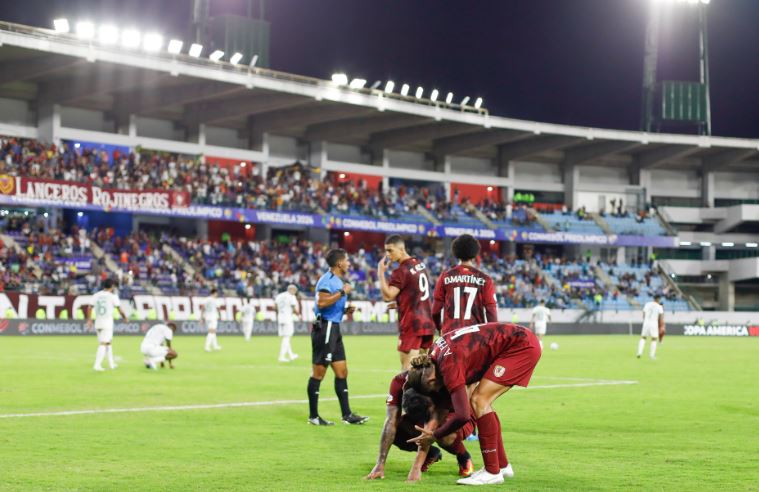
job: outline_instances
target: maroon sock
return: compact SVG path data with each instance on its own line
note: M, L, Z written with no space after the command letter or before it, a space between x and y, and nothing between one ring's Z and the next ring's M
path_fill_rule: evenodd
M441 443L439 443L440 447L441 447L448 452L457 456L457 457L467 453L467 451L460 437L457 435L455 439L452 444L448 445L444 445Z
M508 466L508 461L503 442L502 431L500 420L495 412L496 418L497 423L498 421L498 453L499 465L501 469L502 469Z
M500 473L498 453L498 447L500 430L497 418L494 412L490 412L477 419L477 426L479 433L479 441L485 468L489 473L494 474Z

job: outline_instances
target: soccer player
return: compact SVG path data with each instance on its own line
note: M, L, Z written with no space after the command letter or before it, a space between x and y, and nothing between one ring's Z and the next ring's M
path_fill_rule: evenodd
M473 263L480 252L479 242L472 235L464 234L453 240L451 247L453 255L459 260L459 264L443 272L440 276L435 286L432 313L433 319L442 336L450 331L461 327L498 321L497 314L497 302L494 283L490 277L476 268Z
M297 359L298 355L292 352L291 339L294 333L294 327L293 312L300 316L300 304L296 296L298 290L295 285L290 284L285 291L278 294L274 299L277 309L278 334L281 338L281 343L278 361L283 362L287 362Z
M350 262L347 252L342 249L331 249L325 257L330 270L319 279L316 286L315 321L312 328L311 338L312 348L312 373L307 386L310 413L308 422L313 425L334 425L334 423L323 419L319 416L318 409L319 390L328 366L332 368L335 376L334 384L342 415L342 421L346 424L364 424L369 418L352 413L349 404L347 378L348 374L345 351L340 330L340 323L345 314L351 314L355 308L351 307L346 308L347 299L352 289L351 285L342 280L350 271Z
M206 337L205 346L205 351L208 352L212 350L220 350L221 348L218 343L217 336L218 321L220 316L219 313L219 309L218 292L216 288L212 288L209 297L203 302L202 312L203 320L208 332Z
M240 312L240 323L244 338L246 342L250 341L252 333L254 319L255 313L255 309L252 303L248 302L243 305Z
M93 368L96 371L104 371L102 364L104 358L107 357L110 369L115 369L117 366L114 361L112 347L114 321L113 316L114 310L117 310L122 319L126 319L125 313L121 310L119 297L113 292L114 288L114 284L112 279L108 278L103 281L102 290L96 293L92 297L92 306L86 306L87 329L92 329L92 324L91 313L94 306L95 321L94 326L97 333L99 345L96 354L96 359Z
M495 400L514 386L527 386L542 353L536 336L527 328L508 323L489 323L456 329L437 339L429 355L421 355L414 359L408 374L407 386L428 395L445 389L451 396L454 416L434 431L417 426L421 435L409 441L425 446L437 439L459 429L468 421L473 409L479 436L479 441L485 467L467 478L460 479L457 483L465 485L501 484L505 476L513 476L513 470L510 466L504 449L500 421L492 406ZM467 396L466 385L480 382L469 397Z
M170 369L174 368L172 360L179 356L171 346L171 342L175 333L177 328L175 323L171 322L167 324L157 324L151 327L147 332L141 344L140 350L144 357L144 363L147 368L156 370L159 363L162 368L165 361L168 361Z
M646 338L650 339L650 350L649 355L652 360L656 358L657 339L663 339L664 333L666 332L664 318L664 310L660 300L660 296L656 295L653 300L646 303L643 308L643 324L636 357L640 358L645 348Z
M366 478L371 479L384 478L384 467L392 444L404 451L423 453L424 456L418 456L408 476L408 481L418 480L420 472L425 472L431 464L442 459L442 454L438 448L433 446L422 451L417 445L406 442L419 434L415 429L416 424L423 426L434 418L438 421L444 421L449 410L441 408L441 401L436 406L431 398L410 389L404 392L407 372L403 371L391 380L387 403L386 417L381 434L379 455L375 466ZM474 423L472 420L470 425L466 425L456 433L452 433L437 442L451 454L456 455L459 466L459 476L470 476L474 470L471 457L462 443L462 435L473 431Z
M398 350L400 354L401 370L409 369L411 359L423 351L427 351L431 345L435 331L435 326L431 312L431 300L430 283L425 263L407 254L403 238L398 235L390 235L385 242L386 255L378 264L378 274L381 292L386 302L396 302L398 311L399 335ZM400 264L393 272L389 284L385 276L386 269L392 261Z
M547 323L551 315L550 309L545 307L545 301L541 299L538 306L535 306L532 311L530 327L538 338L542 350L543 348L543 336L545 336L547 327Z

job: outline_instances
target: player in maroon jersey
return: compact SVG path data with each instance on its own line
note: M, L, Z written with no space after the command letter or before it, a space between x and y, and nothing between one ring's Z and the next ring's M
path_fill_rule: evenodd
M472 236L467 233L454 239L451 246L452 253L459 260L459 264L443 272L440 276L435 286L432 312L433 319L442 336L455 328L498 321L497 316L497 302L494 283L490 277L476 268L473 263L480 252L479 242Z
M406 441L419 435L414 426L419 425L435 428L440 421L445 421L450 415L450 401L447 394L443 395L443 399L437 401L412 389L404 390L408 372L404 371L395 376L391 381L388 397L386 401L387 413L381 435L379 455L375 466L365 478L370 479L384 478L384 467L390 448L394 445L404 451L417 452L417 458L408 475L408 481L417 481L429 466L442 458L441 450L434 446L424 449ZM459 466L459 475L465 477L470 476L474 471L471 458L461 440L474 430L474 419L470 419L462 428L438 440L438 444L449 453L456 455Z
M383 297L386 302L396 301L398 312L399 334L398 349L400 356L402 370L408 369L412 358L431 347L435 329L431 314L431 287L426 265L406 252L404 240L400 235L390 235L385 242L386 255L378 264L378 276ZM389 283L385 276L388 265L395 261L400 265L392 272Z
M457 482L465 485L502 484L504 476L514 476L503 446L500 422L492 407L493 402L515 385L526 387L541 356L541 351L538 339L529 329L510 323L490 323L456 329L437 339L430 354L416 357L408 373L406 386L427 394L446 391L450 394L455 415L434 431L417 426L422 435L409 441L425 447L438 437L447 435L462 426L469 420L471 409L475 414L481 450L485 467L468 478L461 479ZM466 385L479 383L470 396L467 396Z

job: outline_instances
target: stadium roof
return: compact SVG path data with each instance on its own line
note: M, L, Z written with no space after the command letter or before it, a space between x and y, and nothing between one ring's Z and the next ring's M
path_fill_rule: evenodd
M167 120L189 129L202 124L236 129L250 136L266 133L363 146L373 149L395 149L427 152L437 157L456 155L497 159L502 163L516 159L577 165L592 162L633 169L646 169L659 167L715 171L724 169L757 171L759 164L759 140L636 132L550 124L493 116L482 110L388 94L378 89L349 89L324 80L164 52L151 53L99 45L49 30L0 22L0 97L27 100L38 107L53 104L104 111L120 122L135 114Z

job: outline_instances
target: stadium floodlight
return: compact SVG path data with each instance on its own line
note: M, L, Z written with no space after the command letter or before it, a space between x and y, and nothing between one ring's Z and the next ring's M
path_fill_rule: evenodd
M747 244L746 242L746 247L749 248L755 248L759 247L759 243L753 242L748 242Z
M462 106L466 106L470 99L470 98L471 97L467 96L463 98L460 105Z
M101 25L98 30L98 41L105 45L109 45L116 44L119 40L119 32L118 28L112 25Z
M339 179L345 179L346 177L345 173L340 173L339 175Z
M188 54L192 57L198 58L201 54L204 47L200 44L194 43L190 46Z
M381 81L380 80L376 80L370 87L370 89L375 90L381 85Z
M432 93L431 91L430 99L432 102L436 102L439 94L439 92L437 89L433 89Z
M487 189L488 192L492 192L493 191L493 187L492 186L488 186Z
M451 92L449 92L446 97L446 101L445 99L446 104L451 104L453 100L454 94Z
M231 56L230 61L231 64L236 65L241 61L243 57L243 53L236 52Z
M385 93L392 93L394 88L395 88L395 83L392 81L387 81L384 90Z
M163 38L161 35L154 33L148 33L143 38L143 49L148 52L156 52L160 51L163 46Z
M95 25L91 22L85 21L81 21L76 23L76 32L77 36L81 39L89 40L94 38L95 34Z
M49 215L48 212L44 212L43 215L46 219Z
M246 230L250 230L252 226L250 225L252 224L246 224L245 227Z
M735 246L734 242L723 242L721 243L722 247L733 247Z
M480 97L478 97L475 102L474 105L474 106L476 109L480 109L482 105L483 101L484 100Z
M702 241L701 243L700 241L700 246L705 247L709 247L713 244L710 242L706 241Z
M416 88L415 96L417 99L421 99L423 97L423 93L424 91L423 87L420 86Z
M489 244L491 245L495 245L496 243L496 241L494 240L490 240Z
M225 55L224 51L220 50L215 50L209 55L209 59L212 61L217 62Z
M348 237L352 234L348 231L345 231L344 234L345 237Z
M679 246L690 246L693 244L689 241L681 241L680 243L679 241Z
M408 96L409 90L410 90L410 86L407 84L403 84L401 89L400 94L403 96Z
M344 73L334 73L331 77L332 82L338 85L347 85L348 83L348 78L346 74Z
M247 164L247 163L243 161L239 163L241 168L246 168Z
M83 212L79 211L77 214L78 217L82 217L83 216Z
M349 85L349 88L354 89L363 89L365 86L367 81L364 79L358 78L352 79Z
M122 31L121 36L121 45L126 48L137 48L140 46L142 37L140 32L134 29L127 29Z
M254 55L252 58L250 63L249 66L251 68L255 67L258 60L258 55Z
M183 46L183 42L180 40L175 39L171 39L168 44L168 45L167 49L170 54L176 55L181 53L181 50Z
M58 33L70 33L70 27L68 19L64 18L60 18L58 19L54 19L53 22L54 30Z

